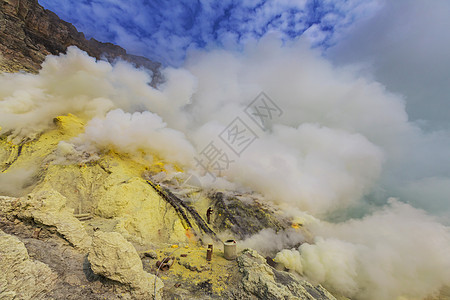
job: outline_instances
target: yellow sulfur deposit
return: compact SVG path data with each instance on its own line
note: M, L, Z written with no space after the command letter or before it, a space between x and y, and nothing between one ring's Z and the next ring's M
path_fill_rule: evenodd
M200 286L206 283L211 286L211 291L215 294L220 295L228 288L230 284L235 284L237 263L233 261L226 260L223 256L220 245L216 245L214 249L211 261L206 261L206 247L201 247L192 245L188 248L179 248L172 254L175 258L175 262L171 268L167 271L161 272L163 281L167 285L172 285L182 281L184 285L189 284L195 286ZM167 248L158 250L158 259L162 260L169 253L173 253L173 248ZM155 263L152 259L151 263Z
M87 256L94 272L131 288L134 299L150 299L155 290L158 299L164 294L186 299L212 297L227 298L235 292L237 297L262 290L269 286L274 299L285 298L289 293L277 282L273 272L262 257L253 254L237 260L225 260L222 245L214 230L221 230L211 222L207 222L206 212L210 207L217 210L215 218L220 218L225 230L238 225L223 217L228 214L247 217L253 220L272 220L265 210L255 212L254 207L242 205L235 196L220 200L233 202L235 210L220 209L203 191L177 185L179 167L168 165L152 153L130 154L118 152L113 149L99 150L82 141L85 121L71 114L54 118L54 127L31 140L25 140L17 144L14 138L12 143L7 134L0 136L0 176L4 176L12 183L23 173L21 184L27 184L27 189L17 184L17 189L25 192L20 198L10 194L0 200L0 212L9 214L10 219L19 224L25 220L31 221L38 226L37 239L41 229L48 236L55 232L84 255L79 258ZM207 249L202 243L213 244L212 259L207 258ZM292 227L300 229L306 220L293 220ZM247 286L242 290L243 277ZM254 225L248 222L249 230Z
M110 151L106 153L99 153L97 157L93 157L74 148L70 141L84 131L84 121L71 114L54 118L54 128L40 135L37 139L25 143L20 146L12 144L4 136L0 141L0 155L2 171L9 172L23 168L35 168L33 194L46 189L51 189L59 193L66 198L66 205L73 210L75 215L92 216L84 225L94 224L98 227L106 226L109 230L119 231L128 239L142 244L163 242L164 243L185 242L187 238L185 230L174 209L159 196L154 190L142 177L144 172L158 172L164 169L164 163L154 158L153 164L140 158L132 158L127 155Z
M1 166L3 166L3 172L21 168L45 168L46 166L44 162L47 157L55 151L61 141L66 141L71 139L84 131L84 122L79 118L70 114L66 116L61 116L54 119L55 129L43 133L36 139L31 141L25 142L20 145L16 145L9 141L5 135L0 138L0 152ZM7 169L8 164L12 164L10 165Z

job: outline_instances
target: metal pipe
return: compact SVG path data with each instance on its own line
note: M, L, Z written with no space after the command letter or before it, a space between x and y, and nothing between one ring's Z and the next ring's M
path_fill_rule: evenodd
M153 299L156 300L156 286L158 275L158 273L162 265L161 263L157 270L155 275L154 286L154 290ZM167 257L162 260L164 260L168 257L169 257L175 252L180 249L182 248L176 248L175 250L171 252L168 256L165 256Z
M207 261L211 261L212 257L213 249L213 244L208 244L207 254L206 259Z

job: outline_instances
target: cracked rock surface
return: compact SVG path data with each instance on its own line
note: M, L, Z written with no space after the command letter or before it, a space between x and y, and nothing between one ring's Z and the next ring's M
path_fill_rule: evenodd
M129 242L120 234L116 232L97 232L94 234L92 247L88 257L93 272L97 274L118 282L130 287L134 298L137 299L149 299L154 297L155 283L156 281L156 289L157 299L160 299L160 291L164 285L158 277L155 282L155 276L144 271L141 260L134 246Z
M42 299L52 288L56 282L57 274L50 269L46 264L31 259L25 246L18 238L7 234L0 230L0 269L2 270L0 274L0 299Z
M282 271L278 271L268 265L265 259L255 251L250 249L245 249L237 259L239 270L243 275L242 283L243 289L248 293L255 296L259 299L284 299L333 300L337 299L320 285L314 286L308 282L297 278L292 274Z

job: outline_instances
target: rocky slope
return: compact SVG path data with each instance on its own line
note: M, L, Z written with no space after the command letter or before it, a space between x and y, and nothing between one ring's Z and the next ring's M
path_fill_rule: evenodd
M89 55L98 59L104 57L110 61L120 58L136 65L144 67L150 70L156 75L154 79L154 85L159 79L159 71L160 63L152 61L144 57L127 54L126 50L116 45L109 43L102 43L92 38L89 40L71 24L60 19L57 15L50 11L45 9L39 4L37 0L0 0L0 52L2 56L0 60L0 70L10 72L22 70L29 72L37 72L45 57L50 54L56 55L66 51L67 47L73 45L87 52Z
M28 175L16 197L0 196L0 249L7 249L8 255L1 255L0 268L5 269L13 265L11 272L0 274L0 299L104 299L248 299L335 299L322 286L315 286L286 272L276 270L254 251L245 251L235 260L226 260L223 255L223 246L220 238L235 238L246 237L264 228L286 229L291 223L277 216L276 212L258 203L258 195L252 194L241 195L231 191L210 191L183 184L185 177L183 171L166 168L166 161L154 160L153 164L112 151L93 156L69 146L67 142L84 130L84 120L72 115L56 117L53 128L41 133L36 139L15 145L9 141L7 133L0 136L0 176L4 179L32 166L35 172ZM173 257L173 263L168 270L158 270L157 265L167 257ZM213 261L205 260L207 243L214 244ZM209 206L217 209L209 224L206 220L206 210ZM238 200L242 197L246 198L245 203Z
M306 299L336 299L319 285L315 286L296 276L274 268L273 260L264 258L252 249L240 252L236 260L225 260L222 239L244 239L267 228L274 231L293 230L302 231L300 227L291 228L291 222L278 214L275 209L262 204L261 195L223 190L207 190L190 183L187 175L177 166L162 160L152 153L152 160L112 150L92 151L77 147L70 142L85 131L86 119L69 114L48 119L49 126L32 136L16 140L11 130L0 134L0 183L11 183L0 185L0 269L6 271L0 273L0 299ZM110 60L121 58L154 71L153 86L159 79L159 64L140 57L129 55L119 46L87 39L70 24L61 20L53 13L42 8L36 0L0 0L0 71L37 73L46 55L63 53L72 44L98 59L104 57ZM206 248L209 243L214 245L211 261L206 260ZM214 208L214 213L207 218L208 207Z
M227 261L223 255L222 238L244 238L265 228L283 230L291 226L290 222L282 218L273 210L261 204L256 194L241 194L231 191L212 191L185 184L186 176L181 169L168 166L166 162L155 158L152 164L140 158L110 151L93 154L73 147L69 142L84 131L85 121L73 115L55 117L52 127L31 140L25 140L17 145L8 140L9 132L0 136L0 179L9 180L23 170L33 168L33 173L24 176L18 191L1 190L0 203L0 249L8 249L9 256L2 256L0 267L6 269L13 263L14 272L0 275L0 298L37 299L153 299L280 299L335 299L322 286L314 286L288 273L276 270L254 251L243 252L237 260ZM158 270L157 263L171 256L174 262L168 270ZM213 261L206 261L206 246L210 243L214 245ZM213 206L216 211L207 223L206 209Z

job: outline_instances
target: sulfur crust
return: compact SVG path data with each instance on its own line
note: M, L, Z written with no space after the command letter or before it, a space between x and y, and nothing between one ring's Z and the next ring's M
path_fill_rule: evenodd
M196 285L211 281L213 293L220 295L228 288L236 262L224 260L220 244L214 246L213 262L206 262L206 248L199 246L192 230L182 223L176 212L143 178L143 174L166 171L166 163L153 155L153 163L145 159L145 155L137 157L111 150L105 153L100 153L97 159L86 162L72 162L58 163L51 159L58 150L58 144L62 141L67 143L59 146L59 156L71 155L70 140L84 132L85 120L71 114L55 118L55 126L32 141L23 144L21 154L5 172L9 172L21 168L36 168L36 182L31 194L61 195L57 199L64 199L64 203L56 203L68 208L63 210L53 209L33 212L37 216L43 216L47 213L52 213L51 220L60 220L61 226L71 232L86 231L90 237L96 227L103 231L117 231L141 249L149 249L149 246L159 248L158 255L160 260L169 252L176 250L175 256L179 258L168 272L161 275L163 280L182 277L191 284ZM17 155L18 145L14 145L5 136L0 139L0 162L2 166L13 160ZM205 213L210 204L209 198L194 192L191 197L202 218L206 219ZM81 222L69 215L65 217L61 211L67 214L92 216L90 220ZM43 201L55 200L55 197L41 197ZM44 208L54 207L52 202L43 205ZM191 268L203 269L201 272L187 268L186 261ZM176 166L170 167L179 173L182 169ZM172 243L180 246L178 248L171 248ZM188 254L186 258L179 256L183 253ZM156 262L152 261L148 267L152 267Z
M52 189L67 198L67 206L73 209L74 214L88 214L92 215L96 224L114 224L112 229L121 233L129 239L142 244L182 242L187 240L186 231L174 209L162 199L142 177L144 172L158 172L164 170L164 162L153 156L153 164L139 157L133 157L111 151L99 155L99 159L86 163L57 164L48 159L55 151L61 141L68 142L83 132L85 120L71 114L54 118L55 127L43 133L34 140L23 144L21 154L5 172L9 172L21 168L36 168L35 180L37 181L32 193L37 193L45 189ZM7 165L17 154L18 146L8 141L6 137L1 137L0 142L0 152L1 166ZM84 225L88 226L89 222Z

